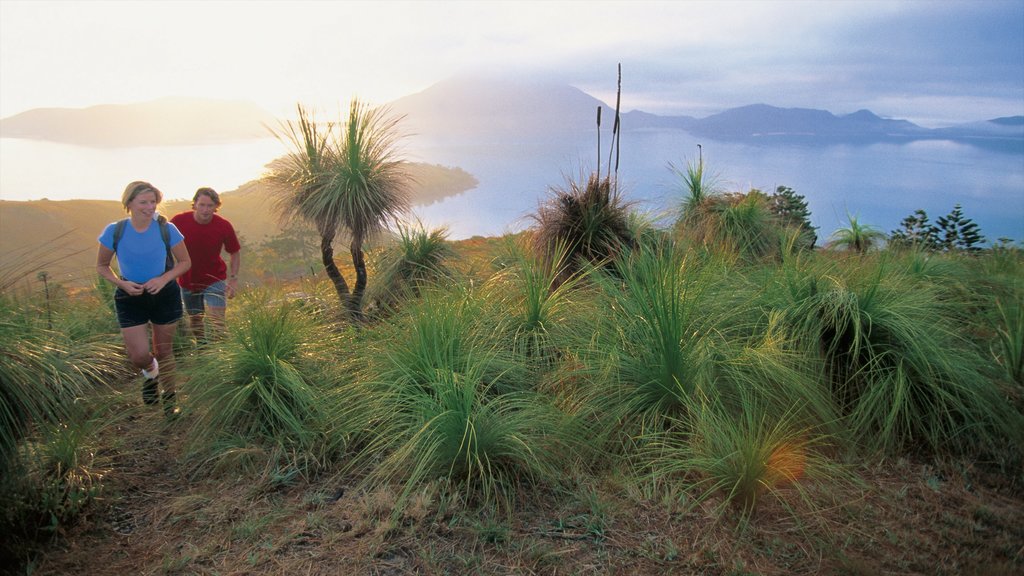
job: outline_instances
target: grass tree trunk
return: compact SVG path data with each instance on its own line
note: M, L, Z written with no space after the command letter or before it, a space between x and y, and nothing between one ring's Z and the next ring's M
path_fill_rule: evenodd
M322 260L326 274L331 281L337 293L342 304L351 308L349 287L334 260L333 239L333 234L323 234L321 237L321 252Z
M350 246L350 250L356 275L356 282L349 303L349 311L354 319L359 319L361 316L361 303L367 284L367 273L364 253L362 249L362 240L357 238L353 240Z

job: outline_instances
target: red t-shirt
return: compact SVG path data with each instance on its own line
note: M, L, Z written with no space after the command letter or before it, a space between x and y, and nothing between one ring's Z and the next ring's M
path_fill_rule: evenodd
M191 261L191 268L177 279L181 287L192 292L200 292L212 284L226 279L227 266L221 256L222 249L232 255L242 249L233 227L229 221L216 214L208 224L199 224L195 219L193 211L189 210L176 215L170 220L184 236Z

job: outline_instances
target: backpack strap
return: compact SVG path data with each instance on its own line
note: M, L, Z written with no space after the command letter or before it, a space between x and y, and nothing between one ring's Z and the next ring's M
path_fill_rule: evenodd
M165 264L165 272L174 267L174 259L171 251L170 240L170 233L166 218L162 215L158 215L157 222L159 226L162 239L165 245L165 251L166 255ZM124 218L116 223L113 235L112 250L116 254L118 245L124 234L125 228L130 219Z
M160 228L161 236L165 245L166 258L165 263L165 272L173 268L175 264L170 245L170 234L167 220L162 214L158 216L157 221Z
M120 241L123 236L125 228L128 222L127 217L117 222L114 230L113 237L113 243L112 250L115 254L117 252L117 248Z

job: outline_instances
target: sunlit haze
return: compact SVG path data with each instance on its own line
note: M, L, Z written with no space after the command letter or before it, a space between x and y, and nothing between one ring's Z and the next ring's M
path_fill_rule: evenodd
M598 2L468 2L88 1L57 2L0 0L0 118L39 107L77 107L146 101L165 96L196 96L250 100L279 116L290 115L298 102L333 111L354 95L378 104L420 91L456 73L479 70L507 72L510 77L541 76L570 84L606 101L614 101L616 64L623 67L623 109L702 117L732 107L758 102L784 107L814 107L845 114L867 107L883 117L904 118L929 127L1024 113L1024 1L917 2Z

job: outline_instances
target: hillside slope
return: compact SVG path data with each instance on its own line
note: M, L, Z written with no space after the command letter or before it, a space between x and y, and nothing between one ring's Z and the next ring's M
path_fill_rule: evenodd
M0 201L0 279L5 272L19 266L25 258L31 256L57 281L77 285L89 284L93 279L97 238L105 225L125 216L116 191L111 200L27 201ZM259 180L252 180L235 190L222 192L223 204L220 213L234 224L245 247L252 249L267 238L278 234L284 226L274 206L273 191ZM413 182L412 197L413 207L424 205L470 190L477 185L476 178L460 169L428 164L409 164L408 173ZM169 216L190 208L189 201L168 201L160 206L161 213ZM39 266L29 263L27 269L36 270Z

